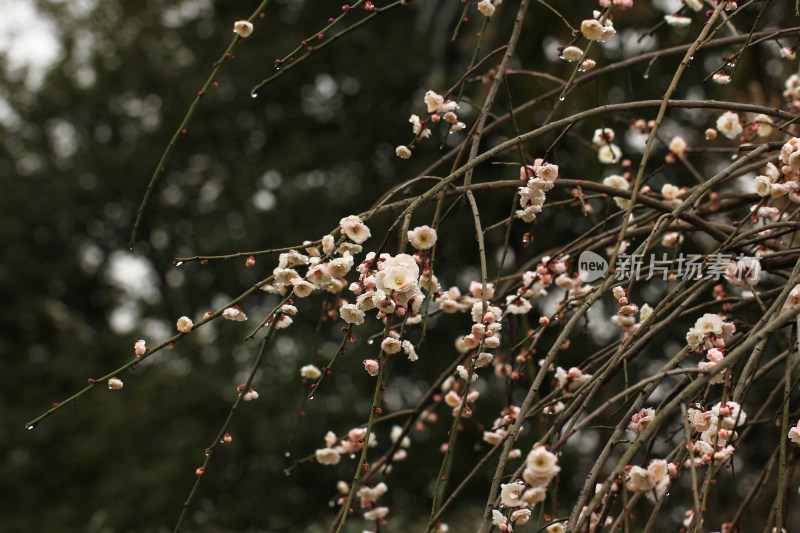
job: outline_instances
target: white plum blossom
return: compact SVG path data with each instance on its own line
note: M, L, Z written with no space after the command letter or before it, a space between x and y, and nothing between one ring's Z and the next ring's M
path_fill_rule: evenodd
M574 62L580 60L583 54L583 50L576 46L567 46L562 52L561 57L566 60L570 62Z
M629 187L629 183L624 177L617 175L612 175L607 177L603 181L603 185L616 189L628 191ZM630 205L630 200L625 198L618 197L614 197L614 200L618 207L622 209L627 209Z
M680 136L676 136L672 138L669 144L669 148L671 152L678 156L684 156L685 152L687 148L687 142Z
M520 481L501 485L501 505L505 507L521 507L527 505L522 499L522 495L525 489L525 484Z
M252 34L253 30L253 24L246 20L239 20L234 23L234 29L233 31L243 38L245 38Z
M300 368L300 373L302 377L308 379L315 380L321 377L322 373L319 368L314 365L309 364L304 366Z
M557 457L551 452L541 445L536 445L527 456L523 478L527 483L535 487L547 485L552 478L560 472L560 468L557 464Z
M731 77L723 72L720 71L713 74L712 79L713 82L720 85L728 85L731 81Z
M493 3L489 0L481 0L477 5L478 10L486 17L491 17L495 11L495 7Z
M718 118L716 124L716 129L729 139L733 139L742 133L743 129L741 125L739 117L737 113L729 111L727 111Z
M606 164L611 164L615 163L619 161L622 155L621 149L615 144L611 143L601 145L598 149L598 159L601 163Z
M716 335L722 335L722 320L717 314L706 313L696 321L694 328L706 334L712 333Z
M193 326L192 320L185 316L182 316L177 322L177 328L179 332L184 333L189 333Z
M116 377L112 377L108 379L108 388L112 390L119 390L123 388L123 381L120 379Z
M419 268L414 258L407 254L399 254L384 260L382 270L378 273L377 280L378 285L385 290L397 291L402 292L416 286L416 282L419 277Z
M376 520L384 518L388 515L389 509L388 507L377 507L369 511L364 512L363 516L365 520Z
M595 19L587 19L582 21L580 28L581 32L587 39L600 42L606 41L616 33L610 20L607 19L604 24Z
M324 465L335 465L339 463L341 458L340 454L337 450L332 448L327 447L325 448L315 450L315 458L318 463Z
M406 354L409 361L414 362L419 359L418 358L414 344L407 340L403 340L401 345L404 353Z
M408 240L417 250L424 250L432 248L436 242L437 238L436 230L426 225L425 225L414 228L413 230L408 231Z
M390 355L398 353L401 349L402 345L401 341L392 337L388 337L383 340L381 344L381 348L385 353Z
M299 278L295 278L290 282L293 287L294 291L294 295L300 298L304 298L310 295L317 287L313 284L303 279Z
M425 138L429 137L431 133L427 127L423 129L422 123L418 115L412 114L408 121L412 124L412 129L414 134L419 136Z
M364 323L365 313L354 304L346 303L340 307L339 313L342 319L349 324L359 325Z
M250 388L245 393L242 398L245 401L250 401L258 399L259 395L254 389Z
M363 223L359 217L355 215L352 215L341 219L339 223L344 233L354 242L360 244L367 240L371 235L369 228Z
M664 18L665 21L668 25L676 27L683 27L687 26L691 24L692 20L691 18L679 15L665 15Z
M615 139L615 134L613 130L609 128L599 128L594 131L592 139L592 143L598 147L604 144L614 143L613 142Z
M403 145L398 145L395 150L396 155L401 158L404 159L408 159L411 157L412 153L410 149L407 146Z

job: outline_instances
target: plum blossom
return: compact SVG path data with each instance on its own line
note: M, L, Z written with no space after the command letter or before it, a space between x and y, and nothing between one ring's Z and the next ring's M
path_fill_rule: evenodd
M789 430L788 434L788 438L795 444L800 445L800 421L798 421L797 425Z
M398 145L395 150L396 155L401 158L404 159L408 159L411 157L412 153L410 149L407 146L403 145Z
M119 390L123 388L123 381L115 376L108 379L108 388L112 390Z
M655 416L655 410L651 408L644 408L637 413L634 414L628 426L628 430L632 431L638 436L653 420Z
M722 320L717 314L706 313L697 320L694 327L705 334L709 334L722 335Z
M601 163L606 164L612 164L618 162L622 156L622 152L620 148L615 144L611 143L601 145L598 149L598 159Z
M390 508L383 506L385 507L377 507L371 510L364 513L363 516L365 520L377 520L385 518L388 514Z
M372 359L364 359L364 365L365 369L370 376L377 376L380 368L380 364L378 360Z
M727 111L718 118L716 124L716 129L729 139L733 139L742 133L743 129L741 125L739 117L737 113L731 111Z
M495 10L495 5L489 0L481 0L477 5L479 11L485 16L490 18L494 14Z
M245 38L251 35L253 31L253 24L246 20L239 20L234 23L234 29L233 31L243 38Z
M607 20L603 23L595 19L587 19L582 21L580 28L581 32L587 39L600 42L606 41L616 33L610 20Z
M349 324L359 325L364 323L365 313L354 304L346 303L340 307L339 313L342 319Z
M409 121L412 125L412 129L414 134L419 136L425 138L429 137L431 133L429 128L425 127L423 130L423 126L418 115L412 114L409 119Z
M321 377L322 373L319 368L314 365L309 364L304 366L300 368L300 373L302 377L308 379L315 380Z
M185 316L182 316L177 322L177 328L179 332L184 333L189 333L193 326L192 320Z
M436 230L426 225L423 225L415 228L408 232L408 240L417 250L424 250L432 248L436 242L437 238Z
M416 282L419 276L419 268L413 257L407 254L399 254L395 256L387 258L382 264L382 268L376 278L377 284L385 290L397 291L402 292L416 286Z
M629 187L628 181L624 177L617 175L612 175L607 177L603 181L603 185L616 189L628 191ZM627 209L630 205L630 200L626 198L614 197L614 200L618 207L622 209Z
M551 452L541 445L536 445L527 456L523 478L527 483L535 487L542 486L546 486L553 477L558 474L560 468L557 464L557 457Z
M401 350L402 345L401 341L392 337L388 337L383 340L381 344L381 348L385 353L390 355L397 353Z
M315 458L318 463L324 465L335 465L340 462L341 456L339 452L335 449L326 447L327 448L317 449L315 452Z
M580 60L583 54L583 50L576 46L568 46L562 51L561 56L564 59L570 62L574 62Z
M246 321L247 318L244 312L237 306L233 306L233 307L225 309L222 314L223 318L228 320L235 321Z
M521 507L527 505L522 499L522 495L525 489L525 484L520 481L501 485L501 505L505 507Z
M254 389L250 388L249 388L242 398L245 401L251 401L257 399L258 399L259 395Z
M141 356L148 352L148 348L146 347L146 343L144 339L137 341L134 346L134 351L136 356Z
M672 138L669 144L669 148L671 152L678 156L684 156L685 152L687 148L687 142L680 136L676 136Z
M367 240L371 235L369 228L363 223L359 217L355 215L352 215L341 219L339 223L341 226L344 233L354 242L360 244Z
M691 24L692 20L691 18L679 15L665 15L664 19L667 24L674 27L683 27L687 26Z

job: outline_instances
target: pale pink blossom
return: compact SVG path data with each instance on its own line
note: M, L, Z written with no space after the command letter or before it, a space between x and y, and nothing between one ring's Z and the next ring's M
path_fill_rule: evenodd
M367 359L363 361L364 367L368 374L373 377L378 375L380 367L379 361L374 359Z
M140 340L135 343L134 347L134 351L136 356L141 356L148 352L148 347L147 349L146 344L145 340Z
M437 240L437 234L435 230L427 225L423 225L415 228L408 232L408 240L417 250L425 250L433 247Z
M797 425L789 430L788 434L788 438L795 444L800 445L800 421L798 421Z
M237 306L233 306L233 307L225 309L222 314L223 318L228 320L235 321L246 321L247 318L244 312Z
M369 228L363 223L359 217L355 215L352 215L341 219L339 223L342 227L342 231L354 242L360 244L367 240L371 235Z
M189 333L193 326L192 320L185 316L178 319L177 326L178 332L185 333Z

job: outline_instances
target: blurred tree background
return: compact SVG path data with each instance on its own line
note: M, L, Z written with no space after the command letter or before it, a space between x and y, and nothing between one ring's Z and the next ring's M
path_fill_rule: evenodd
M206 447L222 423L258 347L241 339L278 300L264 293L250 297L242 306L251 318L247 324L213 323L124 375L125 390L111 394L103 385L32 431L23 431L24 423L133 356L133 342L144 337L152 346L172 335L176 318L217 308L271 273L276 258L262 255L250 269L242 259L173 265L174 257L221 254L293 245L328 234L343 216L363 212L388 188L412 177L440 156L437 138L423 143L409 162L396 158L393 148L412 139L407 116L424 111L422 96L428 88L443 92L465 73L484 19L473 6L456 43L449 41L462 7L456 0L422 0L380 16L287 72L251 99L250 88L274 72L274 62L341 12L339 4L273 0L251 37L239 43L168 159L132 252L126 246L143 191L167 142L230 39L233 21L248 17L258 2L83 0L77 2L6 0L0 6L9 15L0 70L0 174L3 178L0 236L4 251L0 264L0 341L2 405L0 531L167 531L174 525ZM341 323L322 322L318 342L326 357L316 357L311 348L320 315L305 300L294 326L279 336L255 382L261 398L238 412L232 425L233 444L216 455L185 529L203 531L325 531L335 512L335 481L352 477L352 460L331 468L302 464L285 477L286 449L304 392L298 369L310 360L321 366L338 343ZM369 347L361 337L319 398L306 404L292 458L314 453L326 431L353 427L366 420L373 381L359 367ZM760 46L743 57L733 85L724 89L701 82L731 47L706 54L681 85L679 97L721 97L779 105L782 80L796 69L795 62L781 62L775 50ZM598 104L660 97L677 63L666 59L582 87L571 95L558 116ZM662 29L638 42L639 35L680 6L665 2L657 7L643 3L614 20L621 33L596 53L600 64L656 47L689 42L701 26ZM558 59L557 45L569 43L569 30L546 7L535 5L528 12L514 69L547 72L566 79L572 67ZM413 451L394 469L403 482L390 490L387 505L398 512L389 527L400 532L414 516L427 516L439 456ZM443 231L438 275L444 286L465 285L479 275L472 222L467 209L456 207ZM565 205L542 213L534 246L522 247L523 223L515 226L506 272L590 227L579 211ZM454 335L431 337L421 357L426 363L409 369L388 397L390 411L412 406L452 358ZM591 150L580 153L600 121L590 121L569 134L569 143L553 156L566 176L598 178L601 168ZM505 402L500 396L464 425L462 453L452 475L462 477L485 449L479 424L489 425ZM491 472L486 470L447 519L453 529L481 513ZM488 25L481 48L486 53L505 43L517 3L506 0ZM509 76L511 98L517 105L556 86L544 77L521 73ZM486 225L508 216L512 194L505 190L480 197ZM516 177L518 160L508 154L478 169L476 181ZM485 94L480 79L469 79L460 115L470 126ZM415 441L444 442L449 414L412 437ZM520 129L532 129L546 118L552 99L519 116ZM686 140L699 141L712 113L688 111L675 114L697 125ZM661 169L652 183L693 184L678 168ZM489 232L490 272L496 272L504 231ZM375 249L392 219L386 217L370 224ZM577 360L599 343L586 336L570 350ZM514 135L507 125L487 136L484 147ZM621 115L611 126L624 136L633 115ZM36 66L19 57L45 51L49 59ZM589 14L561 5L573 25ZM782 23L780 13L769 13L761 28ZM527 147L534 156L546 149L551 140ZM433 209L425 209L414 220L423 225ZM388 426L378 428L378 440L388 440ZM501 95L495 112L503 113L507 104ZM625 153L635 153L634 139L628 139ZM456 134L445 140L450 147L463 138ZM494 60L477 72L487 76Z

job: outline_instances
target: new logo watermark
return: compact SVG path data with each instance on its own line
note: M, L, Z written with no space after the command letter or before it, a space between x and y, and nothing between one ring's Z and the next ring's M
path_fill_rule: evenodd
M603 257L596 253L591 251L585 251L580 254L578 262L578 270L580 279L584 282L590 282L595 281L603 277L608 269L608 262Z
M727 279L737 285L745 285L749 283L757 283L761 275L760 258L756 257L718 253L705 256L698 254L679 254L673 257L663 254L660 260L654 255L645 255L620 253L615 267L614 278L618 280L637 279L648 280L657 276L664 280L689 279L700 279L706 276L714 280ZM592 282L605 277L609 267L607 260L595 252L583 251L578 258L578 275L583 282Z

